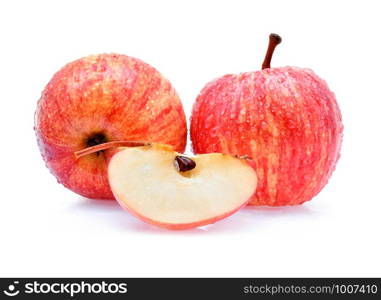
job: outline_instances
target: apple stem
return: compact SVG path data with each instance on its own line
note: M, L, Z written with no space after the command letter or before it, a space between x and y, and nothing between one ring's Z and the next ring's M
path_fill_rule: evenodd
M81 150L74 152L74 155L77 159L83 156L112 148L119 147L131 147L148 146L152 144L148 142L134 141L111 141L113 142L108 142L85 148Z
M278 34L272 33L269 36L269 42L266 55L262 65L262 70L267 68L271 68L271 61L273 53L276 47L276 46L280 44L282 40L280 36Z
M197 166L196 165L195 161L194 161L188 157L184 156L179 156L179 155L175 157L174 164L178 172L185 172L193 169Z

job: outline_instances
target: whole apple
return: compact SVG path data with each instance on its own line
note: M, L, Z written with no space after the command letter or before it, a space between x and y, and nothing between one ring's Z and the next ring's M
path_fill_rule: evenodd
M164 78L157 70L140 60L125 55L111 54L102 54L85 57L68 64L55 74L44 90L38 104L35 116L35 130L40 149L47 166L56 177L58 181L71 190L85 197L103 199L114 199L109 184L107 174L107 164L104 150L76 159L74 152L85 148L112 141L148 141L172 145L176 151L183 152L185 148L187 131L185 115L179 97L169 81Z
M293 67L270 68L271 57L276 46L282 41L278 35L271 34L266 58L260 71L243 73L236 75L226 75L207 84L199 95L193 108L190 131L193 149L195 153L221 152L239 156L246 155L252 157L252 166L257 171L258 183L256 192L249 204L275 206L300 204L311 199L325 186L333 171L337 162L342 141L343 128L341 114L334 95L327 86L326 82L320 79L312 70Z

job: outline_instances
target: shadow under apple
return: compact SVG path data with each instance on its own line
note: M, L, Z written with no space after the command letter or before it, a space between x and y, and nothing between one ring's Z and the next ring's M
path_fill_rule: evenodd
M82 217L96 218L97 222L103 222L104 224L122 231L139 232L139 233L180 235L197 234L210 232L213 233L239 233L252 232L264 227L270 222L279 224L280 226L291 219L296 222L300 219L308 218L313 220L318 218L319 212L313 209L308 203L303 205L278 207L254 206L248 206L242 209L233 215L216 223L201 227L185 230L170 230L154 226L143 222L120 207L116 201L110 200L93 200L82 197L78 197L78 201L69 209L81 214ZM90 223L95 222L94 218Z
M97 200L79 197L78 200L71 208L73 210L87 216L91 215L98 220L102 222L120 230L126 230L134 232L169 234L176 234L180 235L206 233L205 229L201 228L195 228L184 230L170 230L154 226L146 223L133 216L122 208L120 206L115 200Z
M281 226L286 222L290 222L290 220L297 221L306 218L313 220L318 218L319 212L310 207L308 203L303 205L278 207L260 206L246 206L233 215L219 222L204 227L205 231L216 233L225 233L252 232L266 227L270 221L272 224L277 223Z

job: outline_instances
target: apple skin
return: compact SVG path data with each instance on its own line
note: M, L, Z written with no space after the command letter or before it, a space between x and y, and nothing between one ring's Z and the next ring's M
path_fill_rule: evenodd
M105 142L123 140L132 140L156 142L172 145L176 151L183 152L185 148L187 131L186 120L181 102L176 92L169 82L157 70L140 60L125 55L113 54L100 54L82 58L68 64L55 74L44 90L38 104L35 116L35 130L39 147L47 166L56 177L59 182L69 189L85 197L99 199L114 199L107 179L107 164L105 152L99 152L76 159L73 153L86 147Z
M183 224L176 224L160 222L153 220L142 215L137 212L129 207L121 200L116 195L116 198L120 206L134 216L139 219L148 224L154 225L159 227L168 229L173 230L183 230L190 229L216 223L216 222L226 218L232 215L239 210L247 205L250 200L250 198L243 204L235 209L220 215L213 218L202 220L202 221Z
M339 156L342 140L343 127L341 114L334 95L329 89L326 83L310 70L294 67L283 67L281 68L269 68L259 71L224 76L207 84L199 95L193 107L190 130L193 150L196 153L220 152L235 155L248 155L253 158L252 165L257 172L258 180L257 190L249 204L275 206L300 204L313 198L327 183L334 169Z

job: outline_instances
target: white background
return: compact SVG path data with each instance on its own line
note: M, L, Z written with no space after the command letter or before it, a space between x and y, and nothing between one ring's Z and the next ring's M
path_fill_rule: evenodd
M380 252L381 202L380 190L381 144L381 62L380 6L377 1L318 1L12 1L1 1L0 8L1 155L0 238L0 276L381 276ZM322 192L310 202L298 207L270 208L245 208L230 218L203 228L173 232L153 227L135 219L112 202L87 200L58 185L44 165L37 147L33 130L33 115L40 93L53 74L66 63L89 54L108 52L121 53L137 57L154 66L172 82L183 101L188 117L197 94L207 82L222 75L260 69L270 32L279 33L284 39L273 57L273 66L292 65L311 68L328 82L341 107L345 126L342 157L330 182Z

